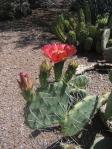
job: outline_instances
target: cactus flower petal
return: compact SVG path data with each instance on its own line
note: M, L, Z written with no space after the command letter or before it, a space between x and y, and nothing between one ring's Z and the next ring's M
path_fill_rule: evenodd
M42 50L46 56L50 58L50 60L54 62L55 63L61 62L62 61L73 55L77 52L76 47L74 45L62 44L48 44L50 45L45 45L42 49Z
M19 74L20 78L20 82L18 79L17 81L21 89L21 90L28 91L31 89L32 89L33 86L32 81L31 81L26 73L21 73Z

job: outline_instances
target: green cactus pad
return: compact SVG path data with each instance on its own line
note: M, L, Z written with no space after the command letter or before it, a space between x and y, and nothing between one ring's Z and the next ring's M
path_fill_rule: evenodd
M95 114L97 109L98 101L96 96L88 96L86 97L81 101L76 104L75 105L73 109L69 111L69 112L65 117L65 118L62 122L61 132L66 136L71 136L75 135L80 132L89 121L91 121L91 119L94 115Z
M107 126L109 132L110 130L112 133L112 92L110 93L108 93L107 96L105 96L107 99L107 103L100 108L100 116L105 125Z
M76 103L77 103L82 100L87 96L88 96L88 92L87 91L83 89L77 89L79 88L75 89L77 88L73 89L72 89L70 93L70 95L68 107L68 111L70 111Z
M89 82L89 78L85 75L80 75L76 77L73 77L71 81L69 83L73 88L73 85L75 89L75 87L82 88L86 88Z
M44 128L48 126L53 124L60 123L60 122L63 118L67 112L68 103L69 99L66 86L61 82L59 83L49 84L49 86L45 89L40 88L38 91L38 93L35 100L31 102L28 102L25 109L25 121L27 125L31 128L35 129Z

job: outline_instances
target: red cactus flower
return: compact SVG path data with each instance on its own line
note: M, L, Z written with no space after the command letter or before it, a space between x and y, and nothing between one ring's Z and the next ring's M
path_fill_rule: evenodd
M52 62L53 61L55 63L57 63L68 58L69 57L73 55L77 52L76 47L74 45L62 44L47 44L49 45L45 45L42 49L46 56L50 58Z
M31 81L26 73L21 73L19 74L20 78L20 82L18 79L17 81L21 89L22 90L26 91L30 90L33 86L32 81Z

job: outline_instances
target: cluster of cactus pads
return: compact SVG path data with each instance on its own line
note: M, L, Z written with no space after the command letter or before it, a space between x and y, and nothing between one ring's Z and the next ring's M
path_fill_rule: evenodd
M88 1L84 0L81 8L79 8L77 12L75 14L71 13L72 14L67 14L63 13L59 15L59 16L54 22L52 26L53 26L53 30L59 40L65 43L76 45L79 49L80 50L91 51L93 50L97 52L98 53L102 53L101 40L102 35L106 26L108 26L109 19L111 21L109 16L111 15L108 13L101 14L97 15L97 19L95 24L92 24L92 20L91 13L90 4ZM112 44L112 39L109 39L108 44L106 45L111 46Z
M51 65L48 66L48 62L44 61L45 62L41 65L40 72L40 76L42 76L42 77L39 77L41 86L35 93L33 92L32 87L30 90L26 91L24 89L23 94L24 97L27 101L27 103L25 111L25 121L27 125L31 128L36 129L41 129L45 128L54 124L60 124L61 126L61 132L66 136L71 136L76 134L81 131L88 122L92 118L95 113L97 108L96 107L98 106L97 102L97 98L98 97L89 95L85 89L83 89L88 83L88 79L87 77L83 75L79 77L73 77L74 73L76 72L77 64L76 62L72 63L72 64L76 63L75 65L71 65L71 61L68 67L68 68L64 74L63 74L58 82L46 83L48 79L45 79L46 74L49 74L50 70L51 69L45 69L42 72L42 67L46 65L46 68L47 68ZM61 62L58 63L53 65L58 65L58 68L61 64ZM87 105L91 109L87 110ZM43 73L44 74L44 78L43 80ZM68 69L69 71L71 73L68 73ZM81 86L81 88L78 87Z
M72 136L78 134L85 126L94 116L95 114L102 105L102 104L108 100L107 105L106 115L109 115L109 120L111 124L112 120L112 112L110 104L111 100L112 93L108 93L103 96L99 98L96 96L89 95L89 93L84 89L85 87L88 83L88 79L85 75L79 76L74 76L74 72L76 72L77 65L75 63L75 68L74 65L69 64L68 68L64 74L63 74L58 82L56 82L48 83L48 76L49 78L51 68L49 62L44 61L44 62L41 66L40 70L40 74L42 77L40 77L40 81L41 87L36 90L38 91L34 92L32 86L32 85L27 86L26 90L22 90L22 93L27 102L25 110L25 122L30 128L37 129L41 129L45 128L54 124L60 124L61 126L61 133L65 136ZM43 79L43 73L47 79ZM43 64L46 69L42 70ZM66 73L69 68L69 70L70 74ZM56 64L60 65L60 62ZM69 80L65 78L67 78L68 76ZM49 74L47 75L44 74ZM112 126L111 129L112 131Z

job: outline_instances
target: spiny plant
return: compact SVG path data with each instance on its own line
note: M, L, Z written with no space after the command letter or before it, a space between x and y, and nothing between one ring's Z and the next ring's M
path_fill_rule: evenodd
M44 52L51 60L55 62L54 66L53 66L55 77L55 82L53 83L48 83L48 78L50 74L51 67L51 63L47 61L45 61L41 64L40 69L40 73L39 78L41 87L37 89L37 92L33 92L32 84L27 75L22 73L20 73L20 75L21 81L18 81L19 84L21 89L22 89L22 93L24 97L27 101L27 104L25 112L25 121L27 125L31 128L36 128L41 129L53 124L61 124L64 119L65 115L72 109L69 98L73 101L74 100L76 95L80 94L79 101L87 95L83 90L79 89L78 88L73 90L70 84L69 86L68 84L75 73L76 72L77 64L74 60L69 63L68 68L64 74L62 76L62 71L65 59L69 56L71 56L76 53L76 50L74 46L70 46L63 44L55 44L53 45L47 45L42 48ZM76 87L77 85L79 83L76 83Z
M101 118L104 123L104 125L105 123L108 128L108 131L111 131L112 133L112 91L111 91L108 96L108 100L106 104L100 108L100 114ZM112 69L109 73L109 79L112 84Z
M54 21L53 26L53 30L56 35L62 42L77 46L77 48L82 49L87 51L96 50L98 54L99 53L102 53L101 40L102 35L106 26L110 26L109 23L110 22L111 22L110 12L109 11L104 13L97 13L95 21L95 23L93 23L92 18L92 12L90 3L87 1L83 0L80 5L80 7L77 6L77 11L76 9L75 14L71 13L66 14L64 13L60 14L58 18Z
M52 44L50 45L45 45L42 49L46 56L50 58L50 60L54 62L53 68L54 72L55 80L54 82L48 82L48 79L50 75L50 71L52 66L51 63L46 60L41 64L40 69L40 74L39 76L40 86L35 93L33 90L33 85L27 74L21 73L20 74L21 81L18 81L20 87L22 91L22 94L27 102L25 110L25 122L30 128L37 129L41 129L45 128L54 124L60 124L61 126L61 133L65 136L72 136L78 134L93 117L98 110L104 101L105 102L107 99L107 95L103 96L99 101L97 96L88 95L90 94L84 89L88 83L88 79L87 77L83 75L81 76L75 77L75 73L78 65L76 61L72 60L69 64L67 69L64 74L62 71L64 64L65 60L76 53L76 49L75 46L71 45L63 44Z
M19 17L25 16L25 17L30 14L31 14L30 3L29 5L28 0L18 0L20 1L16 0L1 0L0 3L0 19L1 21L5 20L9 20L10 18L10 20L16 18L21 18Z

